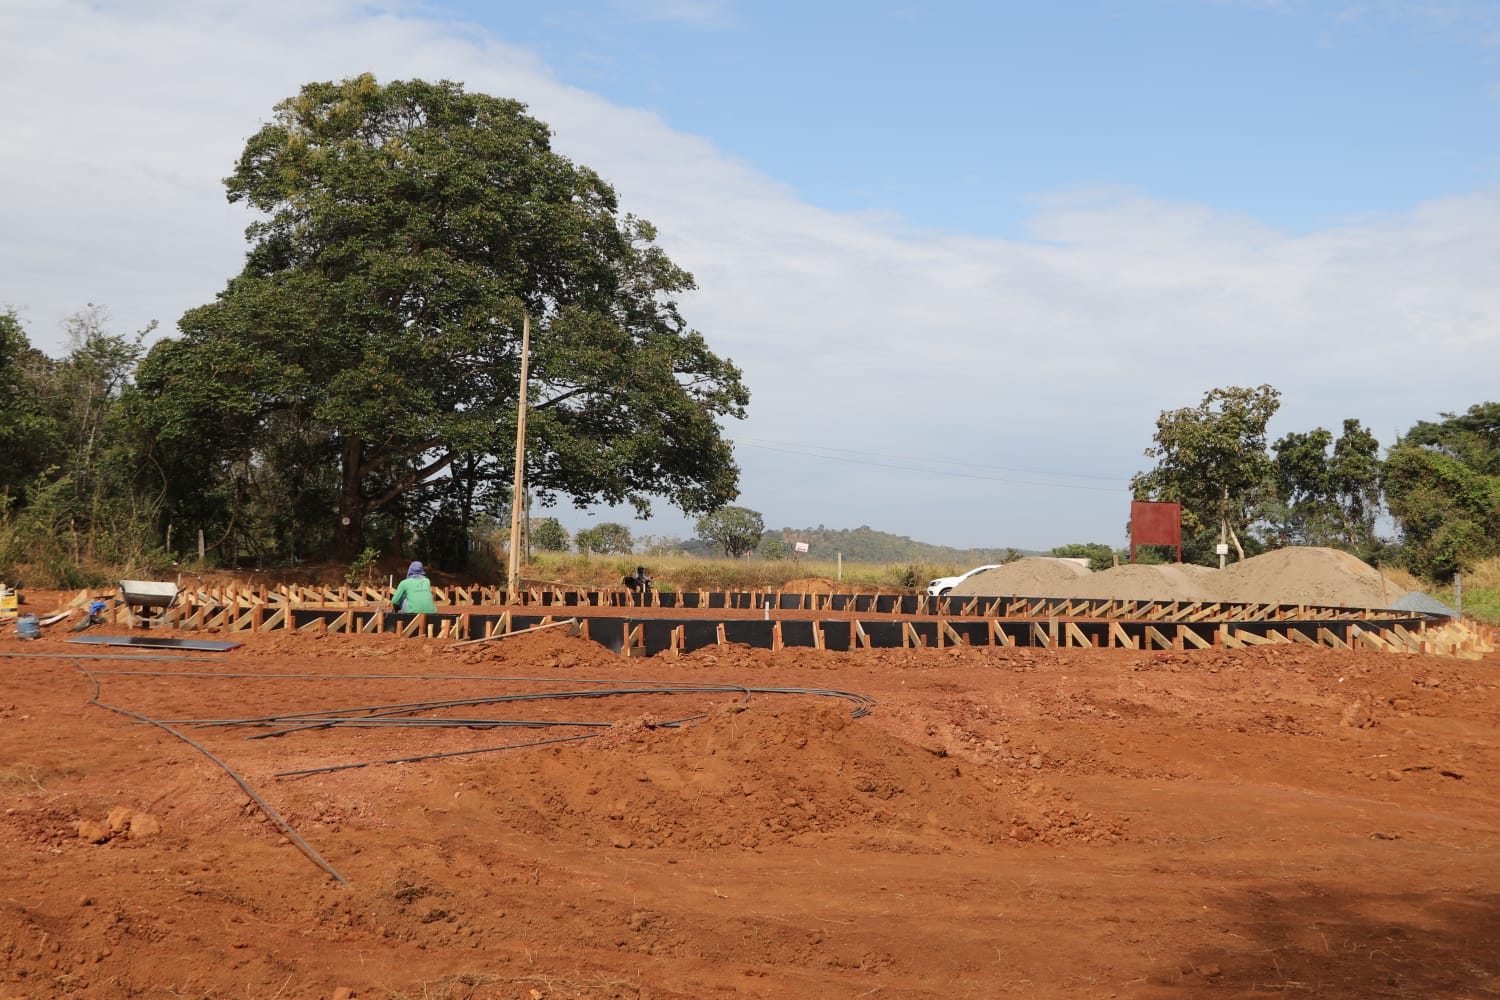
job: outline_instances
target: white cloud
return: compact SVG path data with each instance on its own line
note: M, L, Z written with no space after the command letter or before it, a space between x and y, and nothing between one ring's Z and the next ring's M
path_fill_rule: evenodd
M658 223L666 249L700 281L684 310L717 350L742 364L753 394L750 420L730 433L764 442L818 442L856 450L857 465L762 448L743 449L745 504L765 512L768 525L869 525L933 541L1032 546L1091 539L1118 543L1126 498L1081 475L1126 477L1140 468L1159 411L1194 404L1211 386L1270 383L1284 392L1276 433L1360 417L1386 442L1416 421L1490 398L1500 357L1500 296L1491 275L1500 253L1500 190L1430 200L1410 213L1294 235L1204 206L1165 203L1128 191L1063 192L1036 199L1026 240L1006 241L921 232L887 216L832 213L800 202L788 187L651 115L560 84L531 53L471 30L412 16L366 15L356 3L316 6L280 0L250 6L173 2L95 4L63 1L0 7L0 183L9 194L0 205L0 302L21 306L34 342L60 354L59 319L90 301L108 304L122 332L157 317L169 332L182 311L210 299L241 263L245 215L225 203L220 179L230 171L244 141L301 83L373 71L381 78L442 77L525 102L556 130L556 147L613 181L626 209ZM910 473L911 457L970 465L967 479Z

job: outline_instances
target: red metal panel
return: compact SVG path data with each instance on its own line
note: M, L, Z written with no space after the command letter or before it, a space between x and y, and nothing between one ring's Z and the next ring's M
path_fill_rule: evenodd
M1135 549L1137 545L1154 544L1175 546L1177 551L1177 561L1181 563L1181 504L1174 502L1157 502L1133 501L1131 505L1131 561L1135 562Z

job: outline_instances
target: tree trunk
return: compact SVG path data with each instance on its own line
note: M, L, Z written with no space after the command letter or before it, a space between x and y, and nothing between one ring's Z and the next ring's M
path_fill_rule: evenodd
M1231 543L1235 550L1237 557L1237 561L1244 561L1246 557L1243 548L1236 532L1226 519L1223 523Z
M361 471L362 439L353 436L345 442L342 459L342 476L334 535L334 544L331 556L335 561L350 562L357 558L363 547L363 522L365 514L365 500L360 489Z

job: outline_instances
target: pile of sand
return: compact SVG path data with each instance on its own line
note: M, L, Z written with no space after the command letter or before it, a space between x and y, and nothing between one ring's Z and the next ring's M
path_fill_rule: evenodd
M1040 557L1025 558L971 578L953 590L955 595L1048 597L1102 599L1300 604L1360 608L1390 608L1405 592L1388 584L1378 570L1353 556L1332 548L1288 547L1232 564L1221 570L1189 564L1125 565L1094 573L1074 563Z
M1090 569L1076 562L1047 557L1025 557L966 579L952 590L953 596L1072 596L1071 588L1076 587L1080 578L1090 576Z
M1071 596L1096 599L1182 601L1201 601L1223 599L1212 596L1209 580L1218 572L1210 568L1189 564L1151 565L1127 564L1093 574L1079 581Z
M1212 588L1218 600L1247 603L1312 604L1360 608L1388 608L1405 593L1403 589L1388 587L1379 571L1350 554L1332 548L1297 547L1275 550L1214 572Z

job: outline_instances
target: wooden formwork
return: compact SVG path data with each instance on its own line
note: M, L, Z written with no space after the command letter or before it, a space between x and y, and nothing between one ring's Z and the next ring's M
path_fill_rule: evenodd
M1468 622L1394 612L1298 605L1012 597L945 599L949 615L919 622L902 612L900 599L880 612L851 620L816 622L790 644L780 621L765 620L763 644L776 651L791 644L826 650L831 629L839 630L839 648L994 646L1028 645L1043 648L1130 648L1146 650L1178 650L1296 644L1404 655L1432 655L1477 658L1500 646L1500 631ZM505 593L496 587L433 587L436 615L402 615L379 609L390 604L390 586L339 585L185 589L164 616L164 627L212 632L276 631L391 632L400 637L458 639L503 635L519 630L514 610L485 614L473 609L503 604ZM764 606L818 612L835 607L837 595L789 595L768 591L720 595L696 592L696 607L757 608ZM654 590L643 596L615 590L589 594L589 606L601 608L662 608L661 595ZM636 621L621 625L620 650L625 655L641 655L648 647L645 624ZM581 593L557 587L526 587L525 605L562 607L567 595ZM670 634L652 650L677 654L688 650L687 625L672 623ZM900 630L877 642L866 625L880 620ZM727 642L723 623L713 631L719 644ZM125 609L116 609L116 624L129 624ZM85 591L73 603L84 607L93 597ZM976 618L986 624L973 632Z

